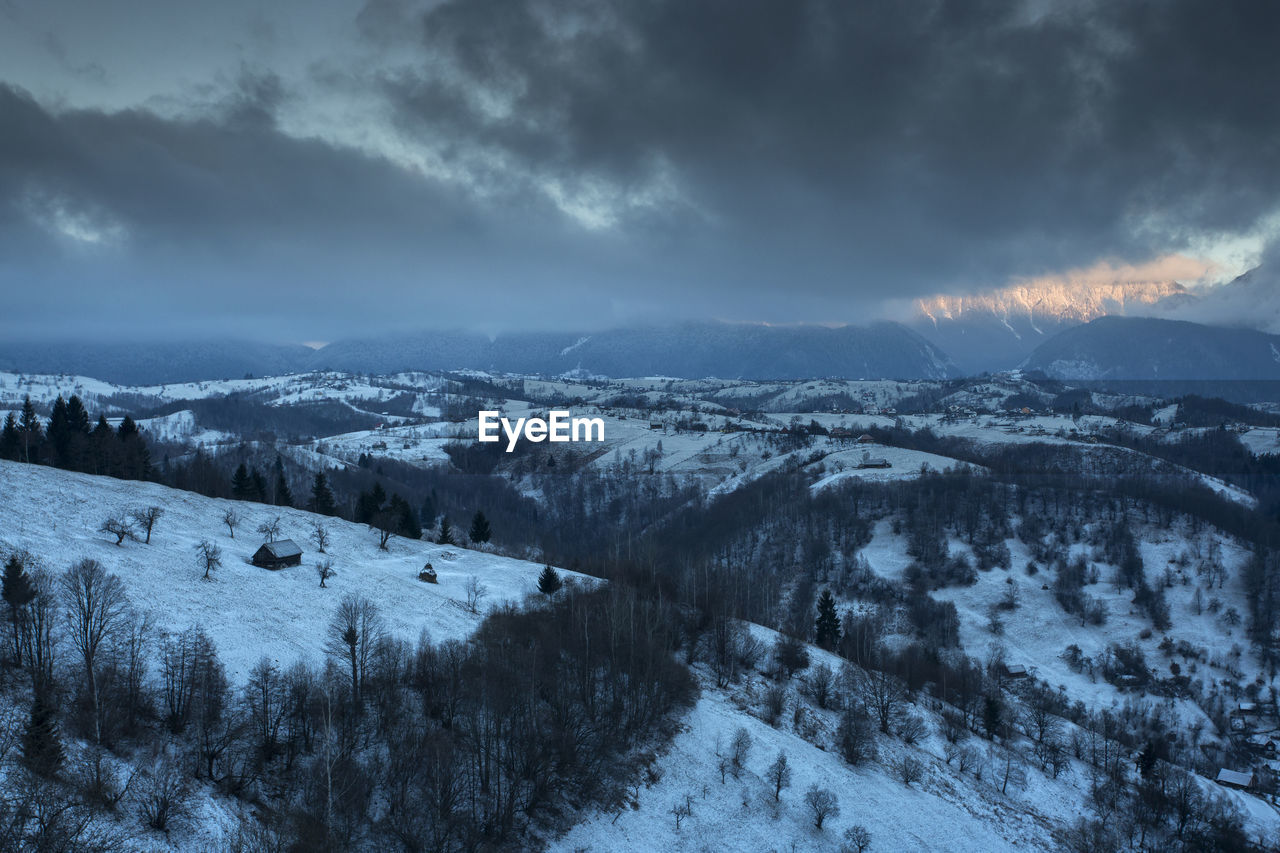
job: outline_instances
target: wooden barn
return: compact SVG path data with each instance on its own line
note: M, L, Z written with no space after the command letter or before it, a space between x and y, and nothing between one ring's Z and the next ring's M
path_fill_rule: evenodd
M271 569L279 569L290 566L300 565L302 557L302 549L291 539L286 539L264 543L253 556L252 563L256 566Z

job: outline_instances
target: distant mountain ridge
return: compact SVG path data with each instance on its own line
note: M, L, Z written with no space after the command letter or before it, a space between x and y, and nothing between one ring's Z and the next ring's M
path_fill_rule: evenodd
M1211 326L1184 321L1149 318L1108 317L1066 330L1040 346L1021 364L1024 369L1041 371L1056 379L1202 380L1280 380L1280 336L1248 329Z
M1169 310L1179 304L1195 299L1180 283L1159 281L1130 282L1058 282L1038 284L1021 284L971 295L939 295L915 301L909 327L951 355L964 371L972 374L1013 368L1036 348L1062 331L1107 315L1148 314Z
M145 385L269 375L325 369L386 374L403 370L477 370L554 375L576 372L613 378L660 375L684 378L798 379L818 377L920 379L950 378L960 373L946 353L899 323L882 322L864 326L775 326L708 322L677 325L613 329L597 333L514 333L493 337L462 331L434 331L337 341L315 351L307 347L226 341L154 344L0 344L0 369L21 372L80 374L120 384Z
M852 378L946 378L958 374L955 366L943 351L899 324L883 322L865 326L775 326L721 323L686 323L678 325L613 329L593 334L563 333L519 333L489 338L469 333L422 333L387 338L336 342L316 352L316 366L345 370L389 372L405 369L457 369L467 367L487 370L558 375L575 371L614 378L658 375L686 378L713 376L724 378L783 379L837 376Z

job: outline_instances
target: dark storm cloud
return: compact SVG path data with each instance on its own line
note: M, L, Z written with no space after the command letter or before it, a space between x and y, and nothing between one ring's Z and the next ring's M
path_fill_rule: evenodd
M709 218L692 243L711 246L708 269L764 286L787 281L807 290L888 294L1037 273L1112 255L1133 258L1181 248L1188 237L1209 230L1246 228L1277 206L1280 115L1271 108L1280 78L1280 8L1273 4L1147 3L1061 4L1044 14L1010 3L626 2L574 6L470 0L440 4L397 31L417 33L425 58L423 72L385 81L406 125L515 160L532 172L571 181L590 175L620 190L642 184L668 166L686 199ZM511 109L495 115L477 92L509 96Z
M1112 258L1133 263L1182 249L1215 232L1247 232L1276 211L1280 199L1279 6L1261 3L897 3L638 0L543 4L516 0L374 1L351 24L378 62L320 61L308 81L284 82L265 66L184 119L145 111L51 110L14 89L0 90L0 284L21 294L11 323L57 328L48 300L93 306L83 317L247 324L257 333L326 338L387 325L590 326L664 313L766 320L860 321L884 298L990 285ZM280 119L337 92L381 104L392 125L370 128L370 151L353 151L342 134L298 139ZM430 174L382 158L396 134L437 166Z
M249 77L210 117L185 121L163 119L146 111L49 113L24 93L0 86L0 255L0 281L9 295L8 334L84 333L98 316L110 330L156 334L158 321L175 331L240 329L255 335L303 336L310 329L326 335L373 328L446 323L484 324L473 284L503 280L508 287L542 285L545 271L556 267L555 253L566 253L569 233L543 201L525 198L521 217L475 203L465 186L429 180L383 160L317 141L293 139L275 128L272 111L283 97L277 80ZM492 259L495 249L533 268L523 268ZM588 251L578 256L583 268L593 263Z

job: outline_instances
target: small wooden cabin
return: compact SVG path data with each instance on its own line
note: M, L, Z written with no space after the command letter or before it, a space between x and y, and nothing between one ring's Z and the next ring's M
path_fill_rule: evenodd
M1215 780L1216 783L1223 786L1243 790L1248 790L1252 788L1254 780L1252 773L1245 773L1224 768L1219 771Z
M291 539L286 539L264 543L253 556L252 562L255 566L271 569L279 569L290 566L300 565L302 557L302 549Z

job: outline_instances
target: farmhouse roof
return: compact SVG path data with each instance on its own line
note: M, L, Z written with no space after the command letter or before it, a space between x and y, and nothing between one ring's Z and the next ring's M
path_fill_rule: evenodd
M283 559L302 555L302 549L291 539L285 539L264 543L262 548L267 550L274 559Z

